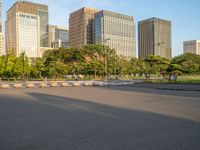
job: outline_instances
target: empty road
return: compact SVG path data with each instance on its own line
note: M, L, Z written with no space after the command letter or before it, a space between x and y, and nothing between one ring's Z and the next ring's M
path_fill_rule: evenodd
M17 89L10 89L6 90L0 89L0 150L200 150L200 92L186 91L174 91L147 89L132 87L72 87L60 88L53 88Z

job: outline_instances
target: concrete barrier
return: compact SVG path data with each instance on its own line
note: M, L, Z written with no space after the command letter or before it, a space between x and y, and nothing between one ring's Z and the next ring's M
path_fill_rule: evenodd
M57 87L58 85L58 83L51 83L50 86L53 87Z
M63 82L62 84L61 82L61 87L70 87L71 85L67 82Z
M101 86L107 86L109 84L106 82L98 82L98 85Z
M13 87L16 88L22 88L23 86L23 84L17 83L19 84L14 84Z
M44 88L48 87L46 83L40 83L39 86L40 88Z
M93 86L99 86L98 82L93 82Z
M1 83L0 88L5 89L7 89L11 86L8 84L2 84Z
M91 81L85 81L83 84L83 86L93 86L93 82Z
M73 82L73 86L76 87L80 87L81 85L81 83L77 81L75 82Z
M25 85L27 86L25 87L30 88L34 88L35 86L35 84L29 83Z

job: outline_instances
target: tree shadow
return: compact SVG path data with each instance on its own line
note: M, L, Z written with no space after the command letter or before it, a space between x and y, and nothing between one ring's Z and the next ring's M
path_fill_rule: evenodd
M178 118L159 114L150 112L140 111L132 109L126 109L104 105L79 99L75 99L53 95L38 93L32 93L27 93L30 97L15 96L17 97L0 95L0 149L6 150L7 149L16 149L25 150L29 149L46 150L52 149L65 150L67 149L72 150L129 150L135 149L140 150L169 150L185 149L190 150L199 150L200 146L200 123L198 122Z

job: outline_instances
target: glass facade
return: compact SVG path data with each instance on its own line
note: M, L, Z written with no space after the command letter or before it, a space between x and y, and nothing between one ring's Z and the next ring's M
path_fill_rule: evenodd
M94 39L93 35L93 26L94 14L98 12L98 10L91 8L84 7L70 14L69 23L69 41L70 47L77 47L79 48L87 44L93 44Z
M103 44L107 45L116 50L116 54L124 56L128 59L132 59L130 58L136 57L135 40L134 21L133 17L104 10L101 11L95 14L94 25L94 43L99 44Z
M57 48L64 47L66 48L69 47L69 30L65 27L56 26L50 25L49 28L49 46L53 48Z
M38 46L39 33L38 28L39 30L39 23L38 16L34 15L27 14L23 13L18 13L17 16L18 16L19 36L19 51L18 53L20 54L24 52L29 57L38 57L38 50L39 44Z
M68 38L69 34L68 30L56 29L55 35L55 39L58 40L59 40L59 39L63 41L68 42Z
M38 3L37 8L37 14L40 18L40 47L48 47L48 26L49 22L48 15L48 6L44 5L39 5Z
M139 58L145 58L150 55L158 55L165 58L170 59L171 59L172 55L171 40L171 22L169 21L157 18L152 18L138 22L138 44L139 54Z
M9 54L14 54L18 56L21 52L25 51L28 56L31 57L41 57L43 50L49 48L48 23L49 25L48 14L48 6L46 5L24 1L18 1L7 11L6 22L6 53Z
M0 0L0 56L4 54L4 48L3 39L2 26L2 0Z

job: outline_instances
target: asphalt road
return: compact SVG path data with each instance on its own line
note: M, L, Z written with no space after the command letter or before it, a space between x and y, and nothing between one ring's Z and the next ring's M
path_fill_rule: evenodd
M171 91L146 89L131 87L94 88L82 87L67 87L69 88L23 89L18 89L0 90L0 150L200 150L200 92L184 91Z

